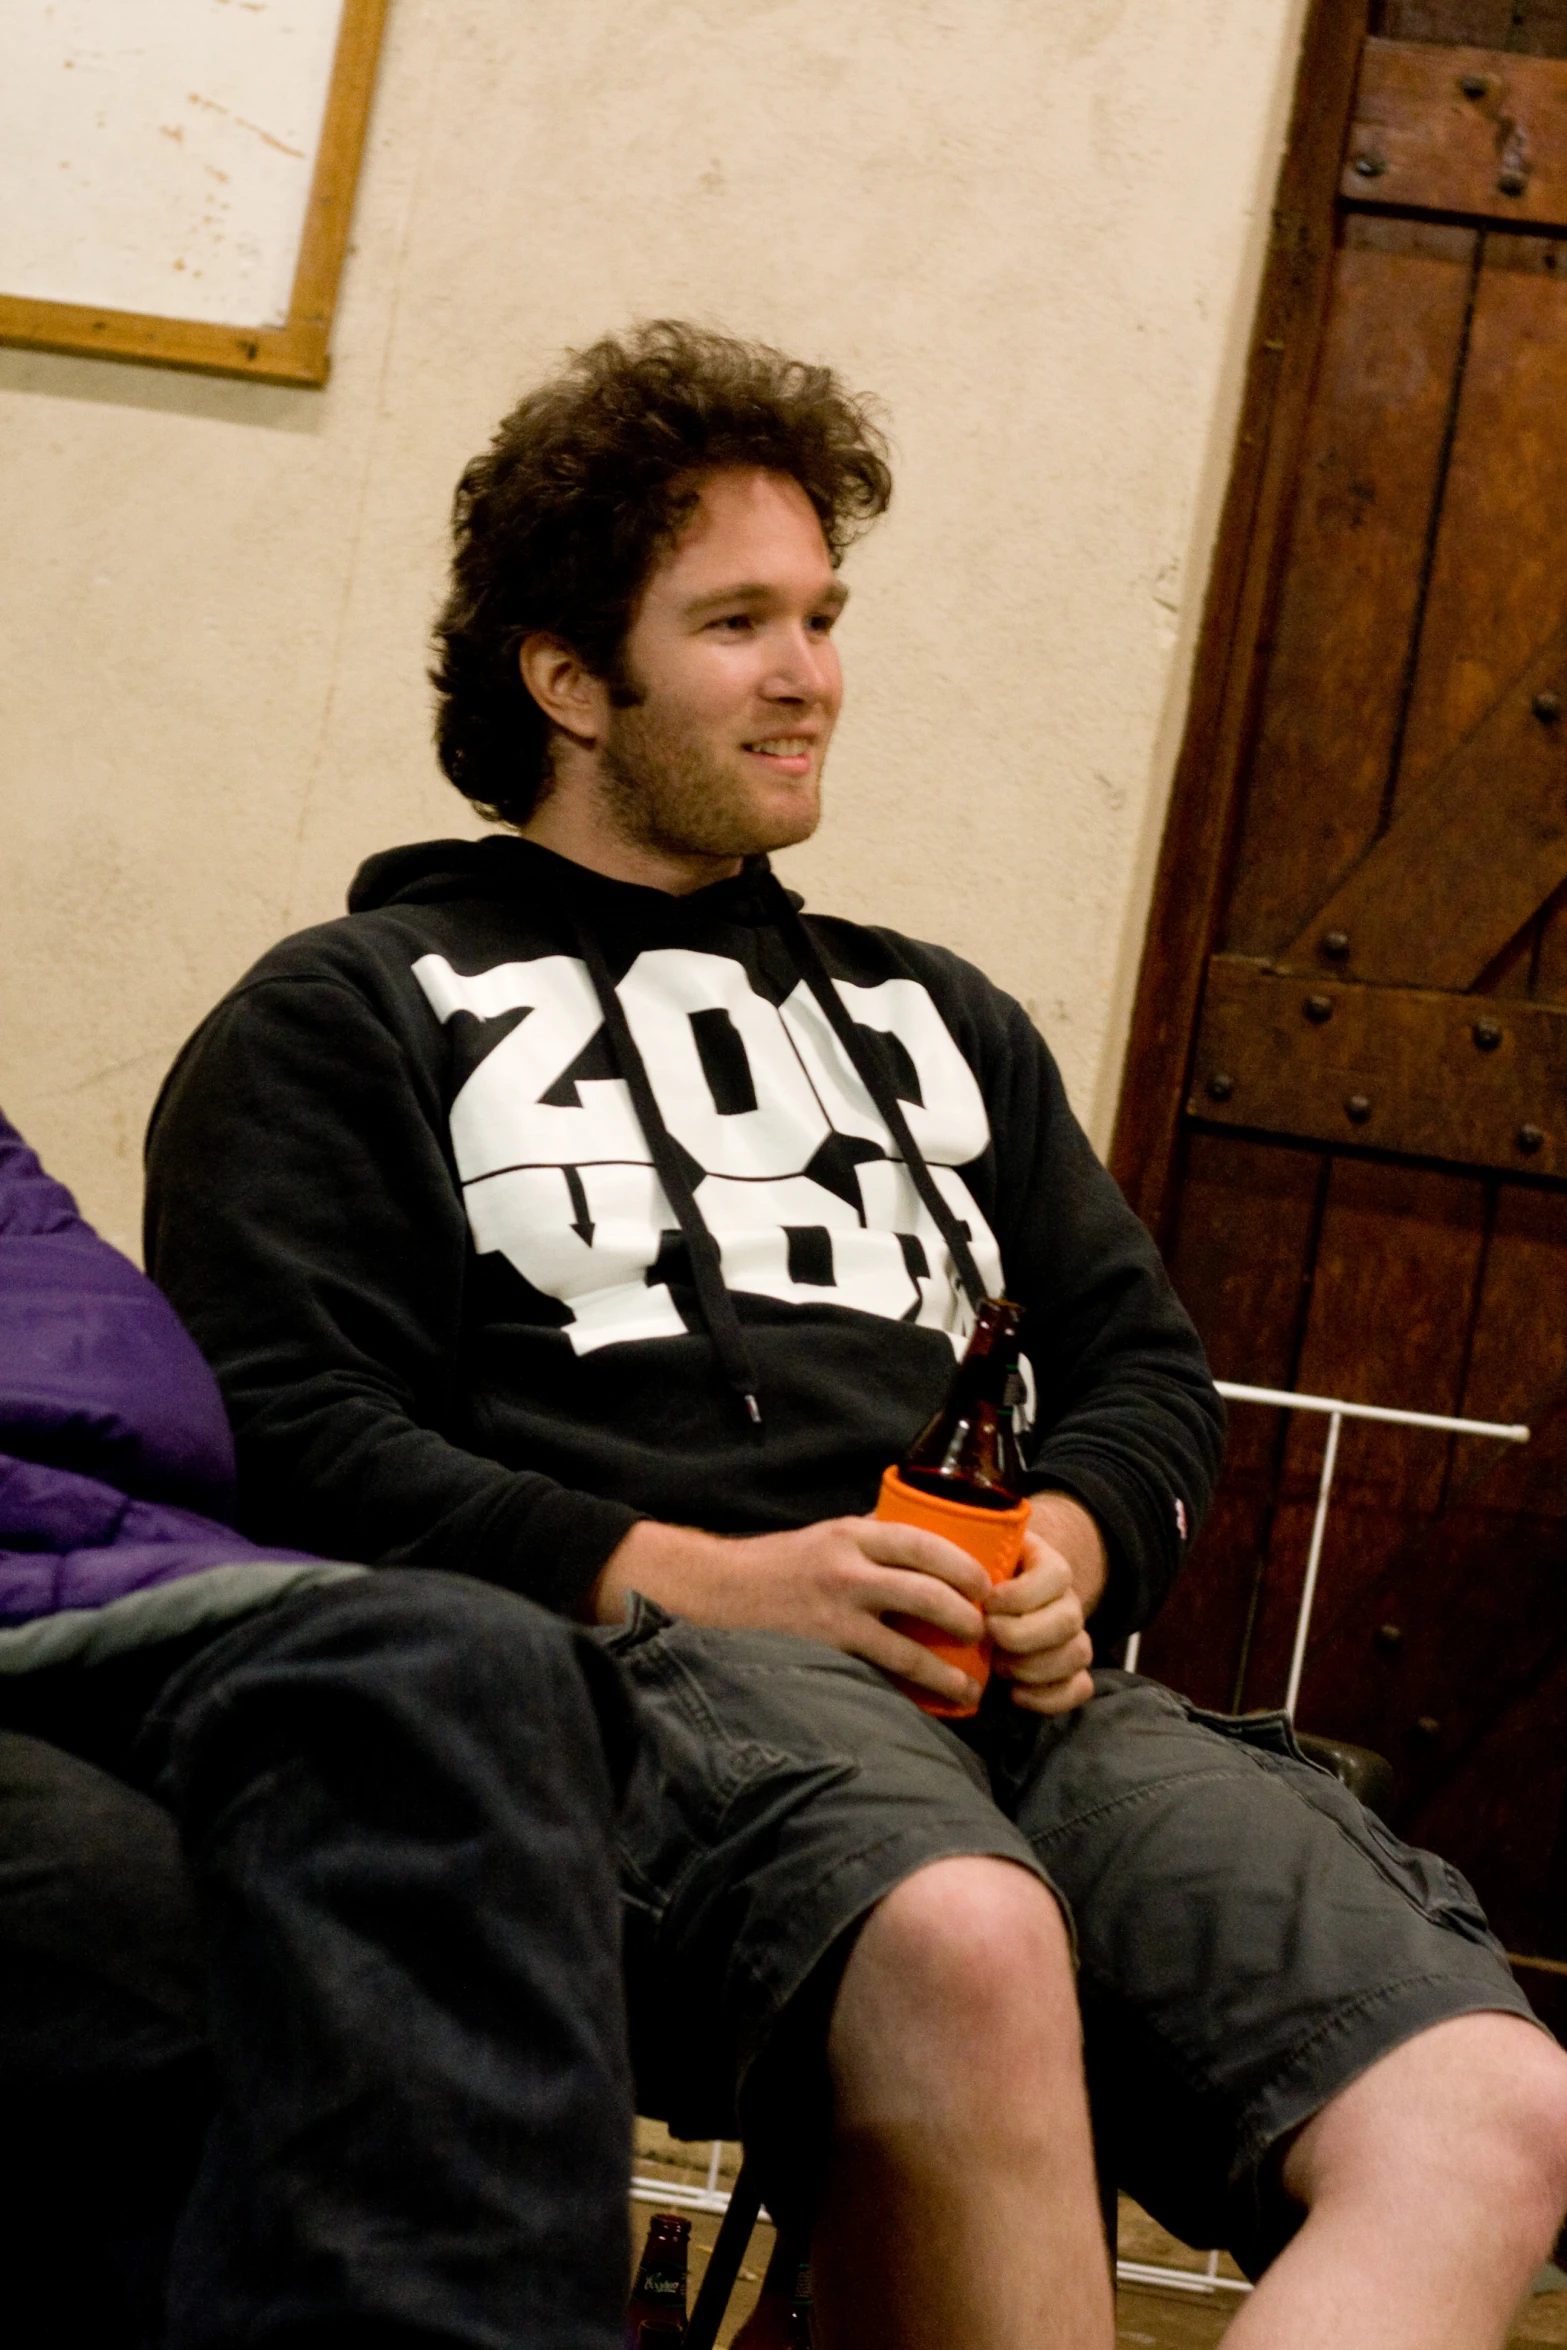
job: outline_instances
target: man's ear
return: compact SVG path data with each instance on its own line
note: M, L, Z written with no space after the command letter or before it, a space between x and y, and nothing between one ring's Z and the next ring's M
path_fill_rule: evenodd
M611 700L605 682L588 670L575 650L562 639L541 631L526 636L519 649L519 669L527 689L551 723L587 749L598 746L608 730Z

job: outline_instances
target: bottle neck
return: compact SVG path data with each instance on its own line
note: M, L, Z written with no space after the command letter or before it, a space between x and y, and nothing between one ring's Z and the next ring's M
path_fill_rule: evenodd
M907 1483L974 1506L1007 1509L1022 1499L1023 1468L1012 1423L1020 1310L1005 1300L985 1302L962 1362L957 1366L944 1403L914 1443L899 1469Z
M688 2223L680 2221L665 2222L655 2219L650 2225L634 2289L634 2296L658 2301L678 2298L683 2305L686 2288Z
M1005 1299L987 1299L981 1306L955 1376L954 1387L986 1395L999 1404L1009 1370L1015 1365L1023 1310Z
M1016 1356L998 1351L979 1358L966 1357L955 1372L947 1403L947 1415L954 1419L972 1416L975 1411L986 1405L998 1412L1009 1405L1008 1391Z

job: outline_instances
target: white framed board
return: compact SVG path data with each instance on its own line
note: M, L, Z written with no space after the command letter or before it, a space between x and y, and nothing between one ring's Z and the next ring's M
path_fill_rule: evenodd
M318 386L327 379L329 335L388 0L0 0L0 342Z

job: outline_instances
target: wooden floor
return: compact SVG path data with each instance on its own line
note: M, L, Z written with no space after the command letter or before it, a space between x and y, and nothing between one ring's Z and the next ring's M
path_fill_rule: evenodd
M1230 2291L1201 2296L1175 2288L1137 2287L1123 2283L1116 2294L1117 2344L1132 2350L1205 2350L1221 2341L1242 2297ZM640 2176L693 2186L705 2182L709 2147L671 2139L659 2125L638 2122L636 2171ZM1178 2244L1126 2198L1121 2199L1120 2254L1130 2260L1200 2271L1204 2258ZM1567 2350L1567 2294L1567 2290L1531 2295L1519 2308L1507 2350ZM763 2222L755 2233L719 2339L727 2347L752 2306L772 2247L772 2230ZM692 2213L691 2292L693 2299L718 2230L718 2217ZM640 2201L632 2205L633 2241L639 2250L652 2206ZM721 2185L731 2186L738 2169L738 2147L725 2145L720 2170ZM1239 2273L1226 2259L1221 2271L1233 2278Z

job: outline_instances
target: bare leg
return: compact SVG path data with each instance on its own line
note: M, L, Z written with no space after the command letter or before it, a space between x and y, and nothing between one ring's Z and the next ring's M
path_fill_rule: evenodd
M1113 2313L1082 2072L1080 2029L1068 1939L1055 1899L1025 1871L1001 1859L951 1858L916 1872L881 1903L858 1939L835 2006L828 2049L835 2099L835 2146L812 2252L819 2325L829 2350L1111 2350Z
M1493 2013L1461 2017L1434 2027L1393 2050L1326 2106L1301 2132L1285 2159L1284 2184L1309 2210L1303 2229L1271 2268L1226 2335L1226 2350L1501 2350L1516 2303L1551 2246L1567 2197L1567 2056L1521 2018Z

